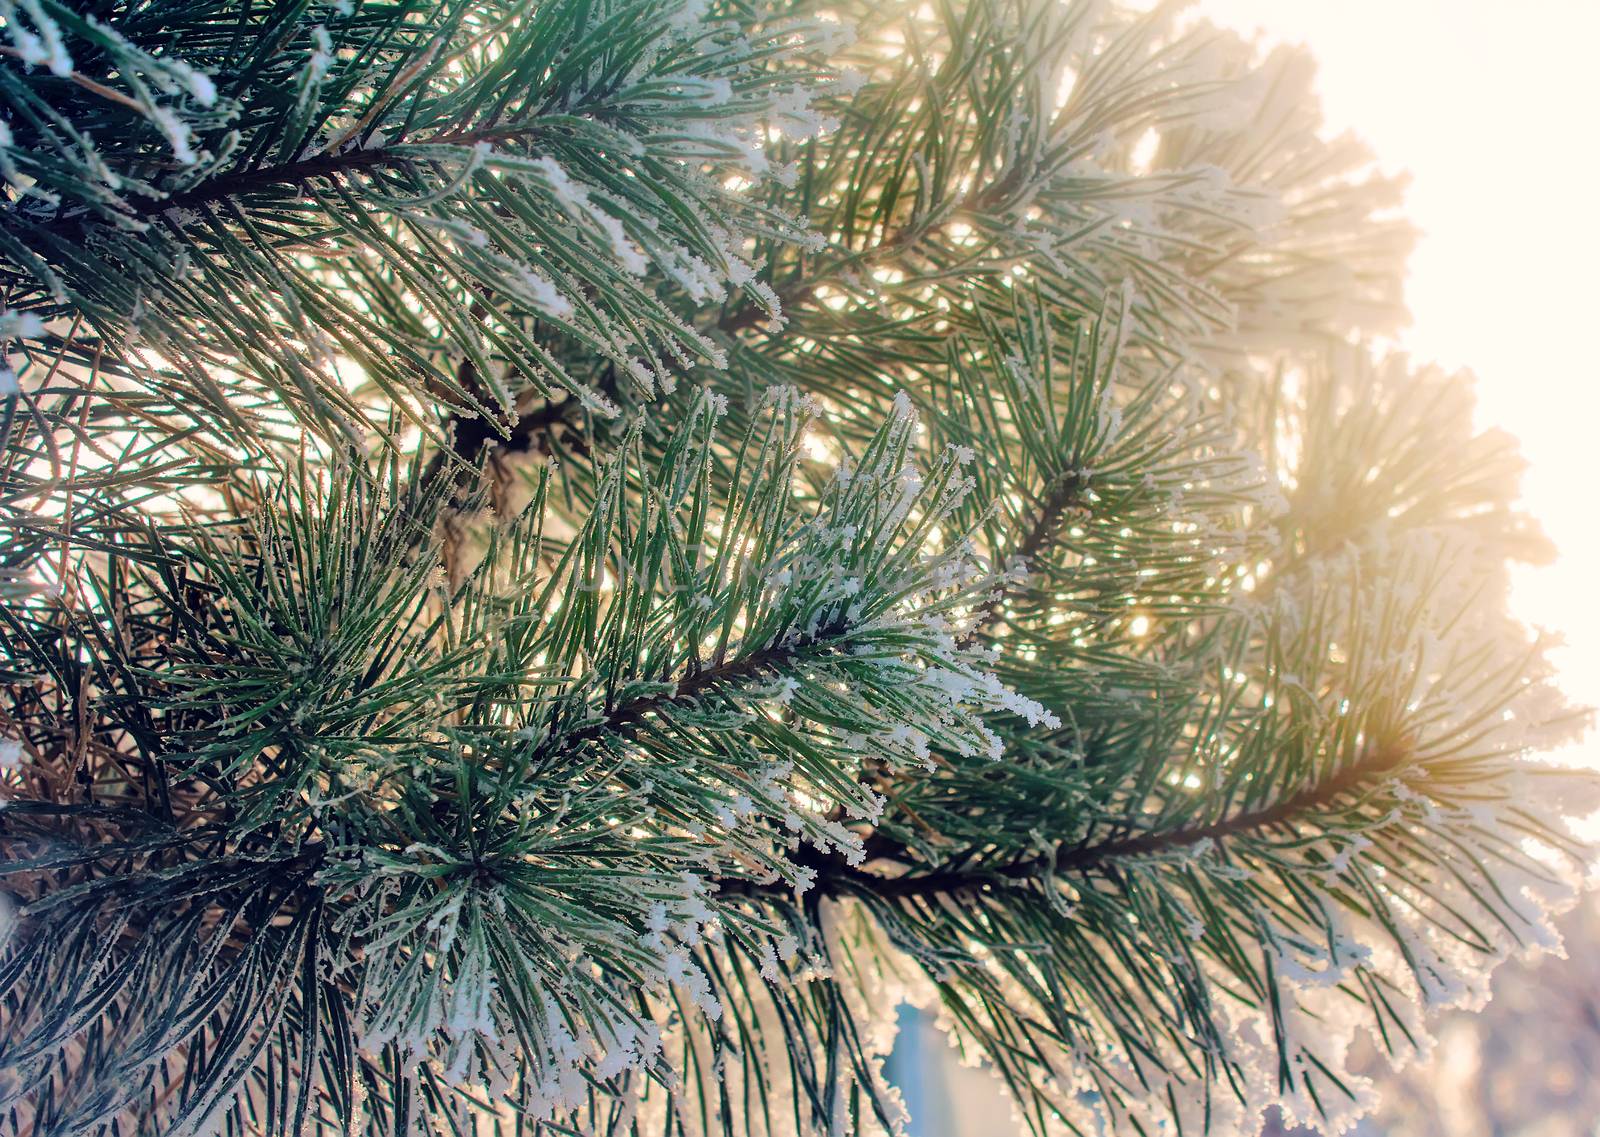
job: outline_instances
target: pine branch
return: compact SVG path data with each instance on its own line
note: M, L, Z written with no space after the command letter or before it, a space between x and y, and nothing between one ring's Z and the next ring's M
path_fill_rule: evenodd
M1016 549L1015 556L1024 570L1031 571L1032 564L1050 545L1065 513L1077 505L1089 481L1080 471L1072 470L1059 477L1042 504L1032 526ZM961 646L966 647L987 635L1002 614L1005 606L1020 590L1015 585L996 591L977 611L971 628L960 640Z
M1412 755L1408 747L1374 747L1368 754L1322 782L1316 783L1266 808L1238 814L1205 825L1151 832L1074 846L1057 845L1052 854L1029 857L992 868L941 870L886 877L830 862L819 866L819 886L886 899L958 894L988 885L1018 885L1046 871L1087 871L1121 859L1177 852L1207 840L1220 843L1264 830L1294 824L1301 816L1326 809L1346 794L1356 792L1399 769ZM725 881L724 893L737 895L781 894L783 885ZM869 842L869 857L889 856L886 841Z
M452 450L457 458L468 464L474 463L489 445L495 444L506 454L521 454L533 449L538 438L559 424L573 422L573 415L583 412L581 401L568 395L559 399L546 399L535 409L521 415L504 433L495 429L491 421L481 416L470 420L452 416ZM724 313L714 326L729 336L763 325L772 315L757 303L747 303ZM818 288L846 271L842 265L816 279L777 292L780 312L787 313L812 301ZM846 263L852 268L884 258L914 243L922 233L899 233ZM614 386L602 383L602 393L614 397ZM443 467L443 455L436 459L435 469Z
M691 669L677 685L672 694L640 696L610 708L601 719L556 738L551 749L558 753L570 752L585 743L609 734L620 735L659 712L689 704L721 687L737 684L765 673L781 671L793 665L807 648L819 645L843 633L847 628L837 622L791 644L775 644L709 667Z
M535 446L537 438L583 411L582 401L569 396L544 400L537 409L521 415L505 432L497 431L487 418L463 419L452 415L453 453L469 465L491 444L496 444L505 454L524 454ZM788 315L812 302L819 289L856 271L911 252L937 228L932 225L922 224L908 227L855 254L840 258L834 265L804 281L797 281L774 292L778 299L778 312ZM714 325L718 331L733 338L749 329L761 327L773 317L763 305L749 302L724 312ZM986 199L982 193L971 195L971 202L943 213L947 220L966 211L983 209ZM613 382L601 384L602 393L611 398L617 393ZM442 456L436 463L436 468L444 463Z
M878 1064L903 968L936 982L962 1046L999 1072L1038 1132L1242 1132L1267 1102L1297 1098L1301 1119L1350 1097L1341 1047L1353 1011L1387 1040L1421 1039L1422 1007L1475 981L1476 960L1539 938L1573 813L1516 756L1548 744L1561 700L1494 592L1508 551L1523 547L1510 447L1478 440L1461 384L1364 359L1403 276L1383 186L1308 119L1303 59L1078 0L755 7L672 0L236 9L167 0L87 14L60 0L2 5L0 175L14 208L0 226L8 305L0 313L0 422L16 541L0 543L1 805L5 880L24 931L0 952L0 1133L347 1130L508 1124L520 1130L765 1134L894 1130Z
M790 281L784 288L775 288L780 313L787 314L810 303L822 287L846 279L848 275L892 259L913 254L924 240L937 233L940 227L965 214L979 214L989 205L989 195L980 191L938 211L938 224L930 223L927 218L884 237L869 247L841 256L832 264L804 279ZM715 326L729 336L759 326L771 319L770 313L758 304L748 303L722 314Z
M163 197L124 201L122 212L133 218L149 217L180 209L201 210L210 205L280 187L296 187L318 178L336 181L351 174L384 169L403 169L426 165L430 160L404 151L405 146L435 146L470 147L521 140L537 133L540 128L536 123L517 127L504 127L474 131L450 131L422 139L412 139L379 148L345 150L338 153L326 153L280 165L240 169L214 176L188 189ZM86 219L82 214L39 223L43 227L79 225Z

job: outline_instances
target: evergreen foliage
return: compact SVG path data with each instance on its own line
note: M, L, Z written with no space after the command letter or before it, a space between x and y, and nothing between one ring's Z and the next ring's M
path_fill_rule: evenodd
M1345 1050L1359 1029L1396 1057L1427 1045L1430 1011L1479 999L1495 962L1543 946L1588 857L1562 822L1596 804L1589 780L1528 758L1574 730L1542 649L1506 612L1505 565L1545 554L1516 501L1515 446L1472 425L1469 383L1373 348L1396 324L1409 231L1358 143L1320 135L1303 56L1255 49L1167 7L1147 14L1080 0L762 0L96 0L0 0L0 330L9 361L0 375L0 873L0 1133L44 1137L90 1134L872 1134L903 1124L881 1070L900 1001L936 1006L955 1046L993 1067L1035 1133L1241 1133L1267 1105L1335 1127L1370 1104Z

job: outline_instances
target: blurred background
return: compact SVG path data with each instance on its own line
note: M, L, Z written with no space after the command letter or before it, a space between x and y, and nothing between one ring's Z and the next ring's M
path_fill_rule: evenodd
M1519 438L1529 463L1522 496L1560 551L1555 564L1517 570L1512 605L1527 623L1563 631L1567 642L1555 655L1574 701L1600 706L1600 460L1600 182L1600 0L1198 0L1191 14L1273 44L1304 44L1315 56L1326 128L1332 135L1352 131L1367 142L1382 169L1410 172L1406 212L1421 231L1407 283L1413 321L1396 346L1420 359L1473 371L1478 379L1480 427L1501 427ZM1566 920L1567 958L1504 966L1495 976L1492 1002L1483 1014L1448 1020L1431 1061L1392 1075L1374 1073L1385 1104L1357 1131L1360 1137L1597 1137L1600 1127L1600 903L1593 895ZM1021 1130L987 1072L960 1067L936 1028L908 1009L890 1069L916 1118L912 1137L1007 1137ZM1600 749L1592 738L1562 758L1600 768Z

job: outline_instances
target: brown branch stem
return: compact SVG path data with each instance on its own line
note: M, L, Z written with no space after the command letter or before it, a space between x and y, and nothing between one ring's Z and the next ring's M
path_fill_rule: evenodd
M1064 514L1076 505L1088 482L1079 471L1072 471L1059 477L1047 495L1033 524L1013 554L1027 569L1049 547ZM1016 587L1007 587L991 596L976 612L973 625L961 639L961 646L968 646L988 633L1003 611L1005 603L1016 595Z
M751 679L763 673L777 670L790 663L803 649L819 646L844 631L844 625L837 623L822 627L813 635L792 644L774 644L746 655L689 671L671 694L639 696L610 708L601 718L575 730L564 733L554 740L556 751L566 752L606 734L618 734L644 721L652 714L673 706L690 702L716 687Z
M817 886L838 893L868 894L887 899L952 895L988 885L1015 886L1049 871L1085 871L1121 859L1176 852L1207 840L1219 843L1265 830L1293 824L1301 816L1329 808L1343 796L1356 792L1400 768L1411 752L1404 746L1378 746L1342 770L1271 805L1226 817L1211 823L1164 831L1151 831L1071 846L1059 843L1049 854L1037 855L986 868L959 868L887 877L833 863L818 869ZM779 894L786 886L727 880L723 885L724 894L763 895Z
M450 131L422 140L409 140L386 147L325 153L282 164L231 171L208 179L187 190L158 199L144 200L129 204L133 216L147 216L183 208L195 209L208 204L281 186L294 186L316 178L332 179L344 174L405 165L425 160L405 152L404 146L414 145L471 147L481 143L507 142L522 138L538 129L534 124L477 131Z

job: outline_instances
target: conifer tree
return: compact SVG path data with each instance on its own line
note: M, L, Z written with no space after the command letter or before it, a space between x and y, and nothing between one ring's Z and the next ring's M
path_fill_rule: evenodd
M1396 324L1408 229L1358 143L1320 134L1303 56L1255 49L1165 7L1149 14L1081 0L143 0L0 0L0 337L0 582L1 1132L21 1137L158 1134L847 1135L897 1131L902 1112L880 1069L903 1000L936 1008L956 1047L991 1066L1035 1133L1242 1133L1279 1101L1290 1117L1336 1126L1369 1099L1343 1059L1356 1030L1397 1056L1426 1045L1431 1011L1473 998L1498 959L1543 944L1587 857L1562 820L1592 806L1591 784L1529 757L1574 728L1535 639L1507 615L1505 565L1544 553L1516 502L1515 446L1473 426L1468 382L1376 350Z

